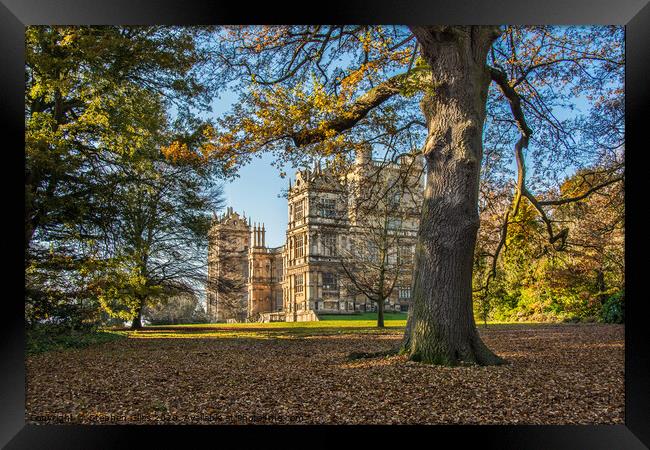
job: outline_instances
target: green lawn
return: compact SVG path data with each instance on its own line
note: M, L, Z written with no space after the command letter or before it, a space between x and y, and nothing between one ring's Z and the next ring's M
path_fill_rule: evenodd
M199 324L173 325L161 325L156 327L203 327L226 328L266 328L270 329L279 328L342 328L371 327L376 326L377 321L377 317L376 313L361 313L363 314L345 315L319 315L319 321L311 322L282 322L260 323L221 323ZM404 327L406 323L407 313L384 313L384 321L386 327Z
M357 328L376 327L377 321L377 314L372 312L367 313L344 315L319 315L320 320L313 322L282 322L260 323L207 323L172 325L156 325L155 328L162 328L167 327L172 328L185 327L190 328L194 327L205 328L249 329L308 328ZM405 327L407 318L407 313L384 313L384 323L387 328L396 328ZM488 325L507 324L533 324L538 322L506 322L488 321ZM477 326L482 327L484 322L476 320Z
M292 338L349 333L360 334L374 334L389 333L402 330L405 326L407 315L398 313L385 313L385 329L376 328L376 313L365 313L352 315L321 315L319 321L309 322L236 323L185 324L179 325L167 325L149 326L137 331L127 331L130 338L260 338L264 339L279 338Z
M149 326L137 331L126 330L130 338L231 338L255 338L262 339L285 338L303 338L313 336L344 334L383 334L398 333L402 331L406 325L407 313L384 313L385 328L381 329L376 326L377 321L376 312L351 315L321 315L319 321L311 322L236 323L189 324ZM510 325L502 322L488 322L489 326ZM516 323L522 326L532 324ZM479 328L483 326L480 322Z

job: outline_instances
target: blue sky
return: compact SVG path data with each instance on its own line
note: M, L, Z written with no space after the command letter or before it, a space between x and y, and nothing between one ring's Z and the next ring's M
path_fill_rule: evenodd
M240 214L245 213L246 217L250 217L253 222L264 223L266 231L266 245L270 247L276 247L284 244L288 217L287 200L282 195L288 186L289 177L294 178L295 169L286 167L287 178L280 178L278 169L270 165L274 158L266 153L259 157L253 158L251 162L238 171L239 177L234 181L224 183L224 191L225 207L231 207ZM235 93L227 91L212 103L212 116L216 117L227 112L232 104L237 98Z
M235 211L246 214L254 222L265 222L266 236L266 246L275 247L285 244L285 233L288 215L286 198L281 196L283 190L288 188L288 178L281 179L277 168L271 166L272 156L266 153L261 158L255 158L247 165L240 169L239 173L240 177L234 181L224 185L224 195L226 202L226 206L232 206ZM287 173L293 176L293 170L289 170Z

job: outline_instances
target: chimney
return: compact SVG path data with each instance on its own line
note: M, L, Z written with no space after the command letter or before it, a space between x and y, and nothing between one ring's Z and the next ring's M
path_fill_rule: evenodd
M262 237L261 242L261 246L264 247L265 247L265 229L264 224L262 224L261 237Z

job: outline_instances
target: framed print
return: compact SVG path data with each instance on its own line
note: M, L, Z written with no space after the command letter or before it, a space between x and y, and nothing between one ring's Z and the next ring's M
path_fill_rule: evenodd
M3 333L2 444L10 448L107 448L187 441L196 437L214 442L307 442L359 438L376 442L392 437L400 446L415 433L426 443L444 439L494 448L643 448L650 445L650 361L643 295L647 240L644 224L644 113L648 112L650 8L645 0L626 0L621 3L488 1L375 3L337 2L318 7L165 1L103 2L2 0L0 7L3 64L0 95L5 133L10 253ZM15 217L24 216L23 247Z

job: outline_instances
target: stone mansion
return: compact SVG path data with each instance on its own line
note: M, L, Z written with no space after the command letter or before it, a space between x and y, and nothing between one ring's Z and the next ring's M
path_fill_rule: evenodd
M209 237L208 266L207 314L213 322L272 321L305 321L318 320L317 314L344 314L376 310L376 304L357 290L342 269L341 256L357 244L354 237L364 239L367 224L377 222L377 217L362 219L358 205L375 197L381 199L389 194L380 188L400 182L410 194L406 196L403 189L392 199L391 208L400 211L399 227L392 227L390 233L400 235L398 256L403 263L404 277L400 277L385 304L385 311L406 311L410 300L411 275L423 189L421 158L402 157L396 162L375 161L371 157L371 151L357 152L352 170L342 176L317 164L311 169L297 171L293 185L289 180L288 198L288 222L285 245L271 249L265 245L265 224L257 224L229 207L225 213L214 218Z

